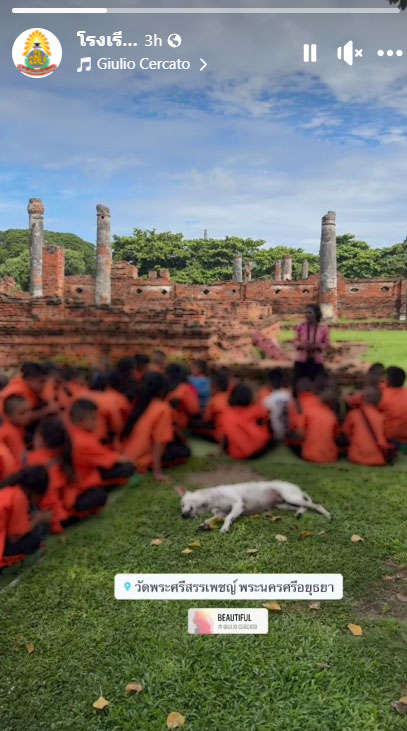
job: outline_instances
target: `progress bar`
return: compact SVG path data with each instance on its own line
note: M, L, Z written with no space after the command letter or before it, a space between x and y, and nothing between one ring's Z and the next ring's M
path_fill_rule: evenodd
M398 8L368 8L364 7L342 8L325 8L321 7L295 8L270 8L226 7L222 8L206 7L164 7L112 8L71 8L13 8L12 13L17 14L138 14L397 14L402 11Z

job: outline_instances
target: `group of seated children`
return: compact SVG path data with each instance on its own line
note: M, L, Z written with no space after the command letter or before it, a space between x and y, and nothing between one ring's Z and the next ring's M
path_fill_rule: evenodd
M277 368L270 371L268 385L262 388L255 399L251 386L237 381L228 368L222 367L209 379L207 363L199 359L193 364L190 375L185 367L177 363L168 363L163 353L155 352L151 359L144 354L123 358L112 372L87 374L81 371L36 363L23 363L20 376L1 384L0 401L0 569L37 549L45 532L59 533L70 523L99 511L105 505L109 489L125 484L134 472L142 474L151 469L157 481L168 481L162 469L187 462L190 454L186 436L192 433L218 443L221 451L238 460L251 459L264 455L277 444L284 442L305 460L318 463L334 462L345 452L351 462L368 465L385 465L394 451L407 443L407 391L404 387L405 372L393 366L385 372L383 366L376 364L368 370L364 390L346 398L347 415L342 414L339 391L326 372L319 373L314 383L304 378L295 383L295 396L286 385L283 372Z
M167 365L164 354L156 353L150 366L149 358L141 354L133 358L123 358L113 373L94 373L89 379L85 373L68 368L57 369L53 364L24 363L19 376L6 383L0 393L0 569L37 550L44 532L60 533L70 523L99 511L105 505L109 490L116 486L125 484L134 472L141 474L151 469L157 481L167 481L163 468L186 462L190 455L185 435L190 418L196 417L201 410L198 390L188 382L187 370L178 364ZM206 366L203 362L197 369L197 377ZM203 388L201 398L205 399Z
M407 390L404 386L406 375L402 368L392 367L385 370L382 364L375 363L367 372L363 389L342 399L340 390L326 371L319 372L312 383L308 378L300 378L292 391L288 386L283 371L278 368L269 371L269 383L260 389L256 399L250 386L234 381L227 369L221 369L212 379L212 396L198 426L190 425L191 431L218 442L223 450L235 459L253 459L266 453L283 442L304 460L320 464L336 462L341 456L356 464L378 466L391 463L397 450L407 448Z

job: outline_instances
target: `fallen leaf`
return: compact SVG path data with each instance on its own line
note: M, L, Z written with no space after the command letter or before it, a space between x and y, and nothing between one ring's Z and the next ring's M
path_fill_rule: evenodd
M351 506L350 504L345 504L344 507L345 510L350 510Z
M285 535L277 534L275 536L275 540L280 541L278 542L283 542L287 541L287 537Z
M211 530L217 525L218 525L224 522L222 518L217 517L213 517L207 524Z
M186 722L186 717L177 712L173 712L168 715L167 720L167 728L169 729L173 729L180 728L184 726Z
M353 534L351 538L351 542L354 543L363 542L364 540L362 537L356 534Z
M67 537L65 533L64 533L59 536L59 539L62 544L66 544L67 542Z
M257 555L259 553L259 549L255 548L251 549L248 549L247 552L248 555Z
M389 612L391 608L387 605L386 604L382 606L381 611L382 614L385 614Z
M403 703L403 704L407 705L407 696L404 696L399 699L399 703Z
M126 685L125 690L126 693L140 693L143 689L143 687L140 683L132 681Z
M189 554L193 552L192 549L188 548L186 548L181 551L182 554Z
M320 669L325 669L329 668L329 664L325 662L320 662L322 663L317 663L317 668Z
M322 530L317 533L319 534L317 535L322 536L327 534L327 531L326 530Z
M262 514L264 518L273 518L274 516L273 512L269 510L266 511L262 513L264 514Z
M101 696L92 704L94 708L98 710L102 710L109 706L109 701L108 701L102 696Z
M315 533L311 530L302 530L300 533L301 538L303 539L311 537L314 537Z
M271 603L267 603L263 604L263 608L264 607L269 611L281 611L281 607L279 603L277 602L269 602Z
M391 701L391 706L395 711L401 715L406 715L407 713L407 703L404 703L400 701L393 701L392 703Z
M249 517L252 519L259 519L261 517L260 514L253 514Z
M26 647L28 654L32 654L35 650L35 645L32 643L28 643L26 646Z
M396 576L394 575L383 575L382 577L382 581L387 582L395 582L396 578Z
M407 603L407 594L405 594L399 593L401 594L396 594L396 597L400 602Z
M163 539L159 538L155 538L151 540L150 545L155 546L159 546L163 543Z
M282 519L282 516L274 516L271 518L272 522L274 522L278 521Z
M316 602L312 602L308 605L310 610L319 610L320 608L320 602L318 601L314 601Z
M361 636L363 635L363 631L361 627L358 625L350 623L350 624L347 625L351 633L355 636Z
M189 544L189 547L194 548L200 547L201 545L199 540L195 540Z

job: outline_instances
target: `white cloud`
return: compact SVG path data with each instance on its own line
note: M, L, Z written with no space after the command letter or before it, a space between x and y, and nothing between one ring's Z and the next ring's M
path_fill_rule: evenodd
M398 115L406 113L405 59L378 59L378 47L405 48L407 12L404 16L154 16L154 30L164 38L171 32L180 32L185 41L178 53L194 61L191 74L77 74L75 70L81 51L75 33L80 27L97 34L122 27L128 39L151 31L152 17L131 16L44 18L45 23L62 39L64 56L61 70L48 79L36 82L19 76L11 64L4 67L1 85L2 103L0 159L8 179L0 179L2 227L25 224L27 195L42 194L55 226L94 238L94 207L99 200L111 205L113 230L124 234L136 225L181 231L188 235L201 235L205 226L214 237L233 233L266 239L270 242L318 247L320 218L329 209L337 210L339 230L352 232L374 244L392 243L403 237L406 229L404 191L407 170L399 149L405 142L405 131ZM21 19L8 13L14 2L2 0L1 48L8 48L21 29ZM336 48L351 39L365 52L350 68L336 58ZM305 66L302 61L302 43L318 42L319 64ZM199 57L208 60L208 71L199 72ZM383 6L384 0L363 0L362 4ZM363 105L356 118L351 113L354 105ZM109 0L109 4L123 6L125 0ZM139 50L143 55L158 56L158 52ZM350 4L331 0L327 5Z

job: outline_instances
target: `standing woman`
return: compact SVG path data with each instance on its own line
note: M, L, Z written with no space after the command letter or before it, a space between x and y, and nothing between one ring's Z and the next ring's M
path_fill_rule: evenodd
M325 323L321 323L322 315L321 308L317 305L307 305L305 312L305 320L297 326L294 344L297 352L294 367L294 385L301 378L308 378L313 381L318 373L324 369L324 357L326 350L330 344L329 328Z

